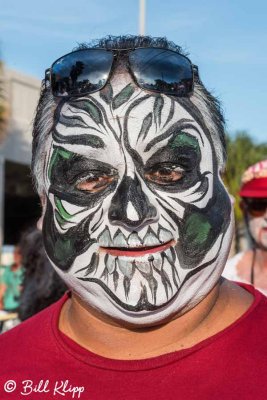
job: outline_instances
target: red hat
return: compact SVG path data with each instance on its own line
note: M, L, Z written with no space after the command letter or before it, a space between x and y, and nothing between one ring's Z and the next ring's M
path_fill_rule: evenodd
M241 180L242 184L239 194L242 197L266 198L267 198L267 160L263 160L249 167L244 173Z

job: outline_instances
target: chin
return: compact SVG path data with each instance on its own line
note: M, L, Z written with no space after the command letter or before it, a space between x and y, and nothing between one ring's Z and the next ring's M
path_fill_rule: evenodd
M161 325L191 310L204 299L219 281L229 253L233 231L233 220L226 233L219 236L210 251L199 264L189 269L181 268L177 259L174 265L179 278L176 285L172 278L167 291L164 284L157 287L157 293L153 297L153 288L149 283L150 263L146 254L143 260L139 258L139 265L136 269L136 280L134 275L131 280L131 287L128 293L124 274L106 284L107 278L104 272L107 265L102 259L105 255L100 253L99 268L92 274L80 276L77 270L73 267L66 273L54 265L56 270L68 287L80 297L88 311L93 309L100 315L104 315L110 320L119 323L120 325L140 328ZM169 268L169 276L173 273L173 269ZM172 262L168 261L170 268ZM162 258L167 260L167 256Z
M78 285L76 279L69 275L62 276L62 271L58 271L69 287L81 300L84 307L90 312L92 312L101 319L109 320L112 323L130 328L139 328L137 329L159 326L179 317L193 308L203 300L219 281L221 274L221 269L217 267L215 275L213 265L194 274L194 278L188 280L183 283L175 295L167 302L154 306L152 310L147 309L135 310L129 304L120 302L112 296L109 295L107 291L96 282L79 282Z

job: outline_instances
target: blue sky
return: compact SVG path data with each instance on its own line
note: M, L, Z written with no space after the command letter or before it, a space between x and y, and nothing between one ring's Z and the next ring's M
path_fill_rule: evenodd
M146 0L146 33L155 36L164 36L189 50L191 60L199 66L200 75L207 88L220 98L223 104L228 131L246 130L259 142L267 142L267 129L265 120L267 113L267 2L263 0L201 0L182 1L176 0ZM55 59L68 52L79 43L108 34L138 34L138 16L139 0L48 0L44 1L28 0L0 0L0 49L2 57L8 66L42 79L44 71Z

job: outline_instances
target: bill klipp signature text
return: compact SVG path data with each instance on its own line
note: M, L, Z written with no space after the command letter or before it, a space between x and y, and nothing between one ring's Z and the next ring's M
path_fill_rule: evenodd
M33 393L50 393L50 396L59 397L70 395L73 399L76 398L80 398L85 389L84 386L75 386L70 383L69 380L61 380L53 382L49 380L40 380L39 382L35 382L31 380L25 380L21 382L22 386L21 395L27 396Z

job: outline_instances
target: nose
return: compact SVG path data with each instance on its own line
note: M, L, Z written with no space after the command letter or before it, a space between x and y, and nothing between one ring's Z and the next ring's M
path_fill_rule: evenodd
M132 178L128 176L125 176L119 186L112 200L108 215L111 224L124 226L125 228L136 229L154 222L158 219L158 214L156 209L150 202L148 197L143 191L140 183L137 177Z
M119 59L114 61L111 74L109 78L109 83L110 81L113 91L113 99L117 99L116 100L114 104L116 109L118 104L120 104L124 99L124 101L128 100L128 96L132 95L132 91L139 89L134 80L131 73L130 73L127 61L119 58ZM120 93L122 94L117 98L116 97Z

